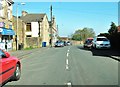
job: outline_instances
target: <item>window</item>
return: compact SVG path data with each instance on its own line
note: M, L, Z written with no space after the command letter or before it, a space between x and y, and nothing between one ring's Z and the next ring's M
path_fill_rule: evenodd
M26 37L31 37L31 35L26 35Z
M12 25L9 25L9 28L12 29Z
M11 18L10 9L9 8L7 14L8 16L9 21Z
M3 8L3 2L2 1L4 0L0 0L0 17L3 17L4 15L4 8L3 10L4 6Z
M26 31L31 31L31 23L27 23L27 26Z
M4 15L4 11L1 7L0 9L0 17L3 17Z

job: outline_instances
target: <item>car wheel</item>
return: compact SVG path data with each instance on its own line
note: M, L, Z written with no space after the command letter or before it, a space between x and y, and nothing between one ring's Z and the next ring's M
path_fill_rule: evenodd
M11 80L16 81L20 79L21 74L20 65L18 64L17 63L16 68L14 74Z
M94 49L93 45L92 44L91 49Z
M83 46L84 48L86 47L84 46Z
M94 48L97 49L96 44Z

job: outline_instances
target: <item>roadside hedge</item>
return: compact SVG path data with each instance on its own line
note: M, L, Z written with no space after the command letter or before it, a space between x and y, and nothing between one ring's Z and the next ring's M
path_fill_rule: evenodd
M120 32L116 33L114 33L110 35L109 40L110 38L111 48L116 49L120 49Z

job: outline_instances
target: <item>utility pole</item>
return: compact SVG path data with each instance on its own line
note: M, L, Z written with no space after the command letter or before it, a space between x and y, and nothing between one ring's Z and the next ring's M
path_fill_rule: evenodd
M18 31L18 27L19 29L18 25L19 27L18 22L18 6L21 5L25 5L25 3L19 3L21 4L17 4L16 9L16 14L17 18L16 22L17 20L16 27L16 38L15 36L16 40L16 50L18 50L18 36L19 38Z
M38 28L39 31L38 34L39 38L40 36L40 21L38 21L39 30Z
M57 39L59 35L58 25L57 26Z
M17 20L16 31L16 38L15 36L16 40L16 50L18 50L18 5L20 4L17 4L16 11Z
M50 42L51 42L50 44L52 48L52 43L53 43L52 38L53 34L52 36L52 4L50 8L51 20L50 24L51 34L51 38Z
M120 0L118 3L118 11L120 11ZM118 25L120 25L120 20L118 20ZM120 12L118 12L118 15L120 15ZM120 16L118 16L118 19L120 19Z

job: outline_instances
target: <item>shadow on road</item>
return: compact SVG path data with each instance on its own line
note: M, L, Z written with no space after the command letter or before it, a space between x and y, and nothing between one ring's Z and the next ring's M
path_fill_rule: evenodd
M90 48L92 49L88 48L84 48L81 46L77 46L77 48L83 50L87 51L91 51L93 56L98 56L109 57L120 62L120 50L117 50L113 49L115 50L111 49L94 49Z

